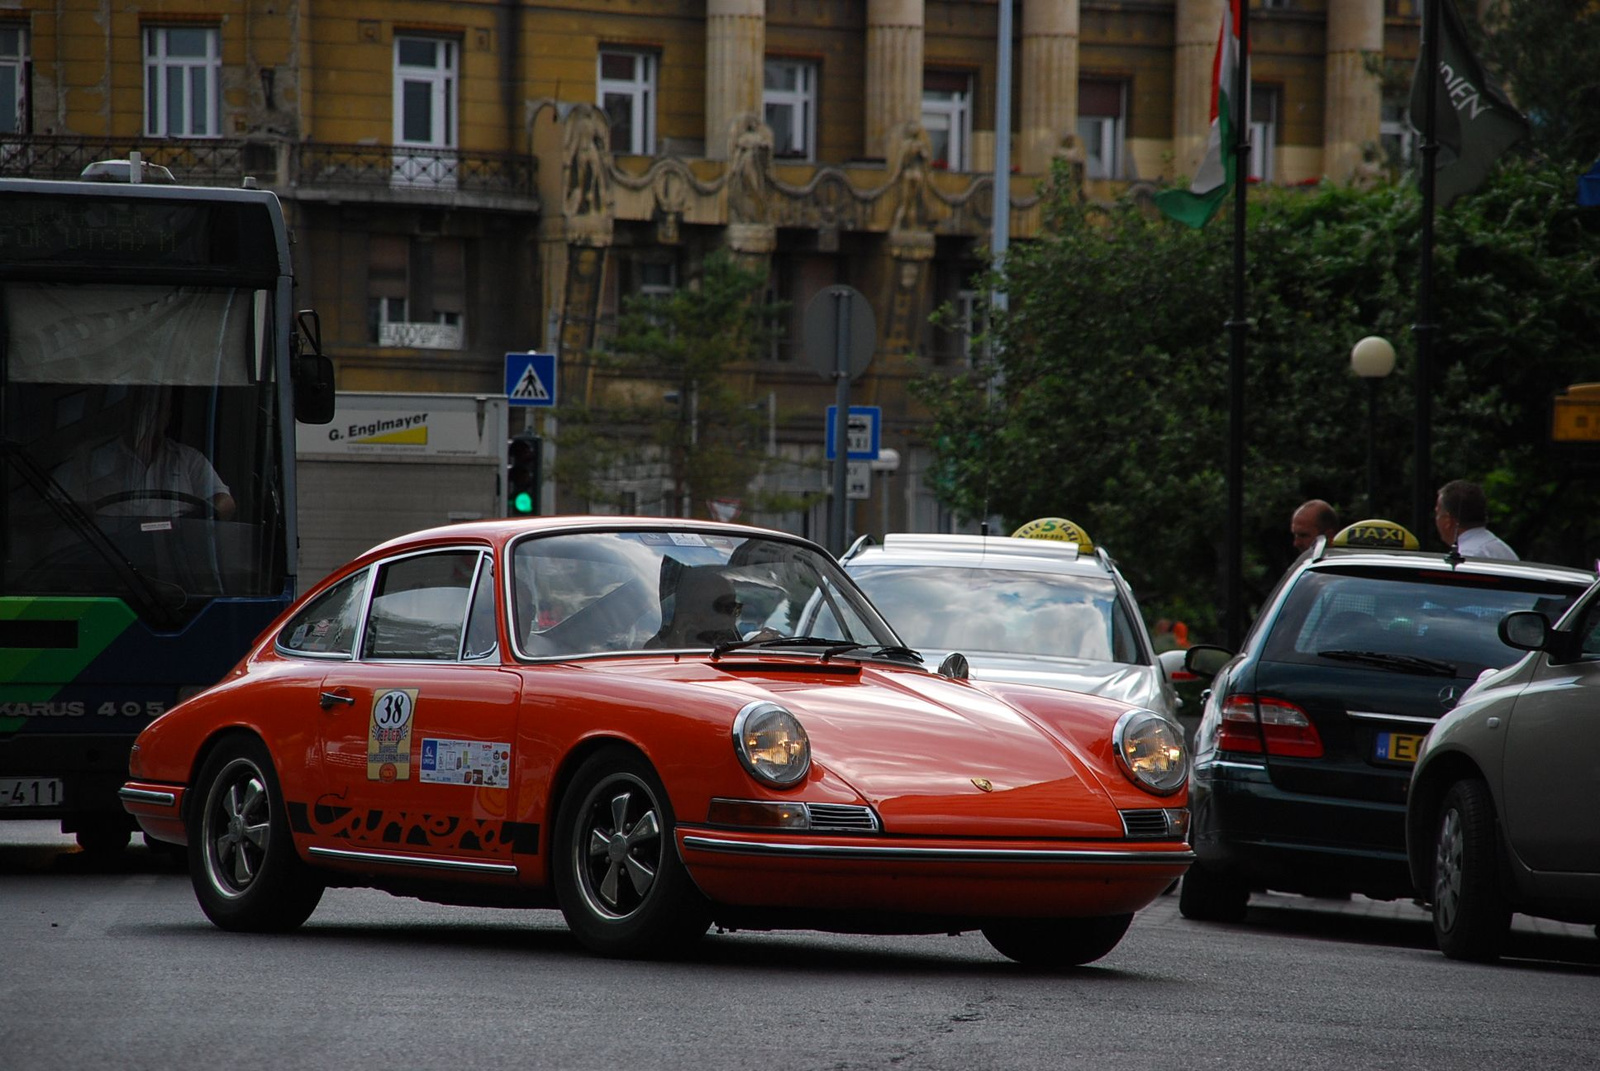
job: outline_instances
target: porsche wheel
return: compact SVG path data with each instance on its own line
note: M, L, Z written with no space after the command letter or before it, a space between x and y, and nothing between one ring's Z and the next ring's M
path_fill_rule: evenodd
M1232 873L1213 870L1196 863L1191 866L1182 879L1179 896L1179 909L1184 918L1199 921L1238 922L1243 920L1247 912L1250 890L1244 881Z
M647 762L628 749L608 748L589 757L577 770L561 800L552 857L553 879L558 902L575 937L591 951L614 957L648 957L680 952L702 936L711 922L709 908L679 859L673 837L674 819L664 788Z
M238 738L221 743L206 762L196 785L198 805L189 816L189 871L200 906L213 923L224 929L247 932L280 932L296 928L310 916L321 898L323 887L295 852L279 785L266 747L255 738Z
M994 922L982 928L983 935L998 952L1019 963L1034 968L1055 968L1082 965L1099 959L1116 947L1130 926L1133 917L1132 913L1112 916L1042 920L1008 920Z
M1485 782L1473 778L1455 783L1444 797L1437 826L1432 897L1433 926L1439 949L1448 957L1463 960L1488 961L1497 958L1509 927L1511 912L1500 889L1493 800Z

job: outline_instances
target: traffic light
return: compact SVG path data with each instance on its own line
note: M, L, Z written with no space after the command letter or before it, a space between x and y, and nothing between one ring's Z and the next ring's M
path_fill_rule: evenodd
M533 435L518 435L508 440L506 481L507 515L512 517L533 516L539 513L540 471L542 439Z

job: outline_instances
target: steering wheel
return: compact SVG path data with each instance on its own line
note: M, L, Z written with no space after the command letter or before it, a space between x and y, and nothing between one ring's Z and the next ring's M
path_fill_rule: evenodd
M178 517L217 519L215 505L210 501L182 491L158 489L137 489L115 492L98 498L92 504L96 512L107 506L123 502L147 500L156 501L174 501L189 508L179 512Z

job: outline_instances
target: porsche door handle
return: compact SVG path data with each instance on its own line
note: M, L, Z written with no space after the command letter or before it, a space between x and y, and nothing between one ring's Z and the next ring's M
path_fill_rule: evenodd
M319 699L319 704L323 710L329 710L338 704L354 705L355 701L351 696L328 691L321 691Z

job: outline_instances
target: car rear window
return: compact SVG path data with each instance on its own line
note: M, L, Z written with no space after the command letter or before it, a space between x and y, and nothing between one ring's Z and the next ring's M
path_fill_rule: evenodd
M1313 570L1302 573L1273 623L1263 652L1267 660L1316 664L1350 664L1350 655L1371 652L1447 662L1457 677L1474 677L1485 669L1504 667L1523 653L1499 642L1497 627L1502 616L1514 610L1541 610L1554 621L1584 589L1527 578L1402 570L1351 572Z

